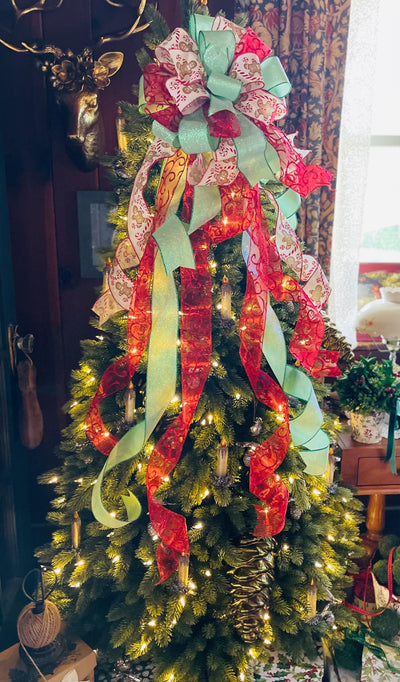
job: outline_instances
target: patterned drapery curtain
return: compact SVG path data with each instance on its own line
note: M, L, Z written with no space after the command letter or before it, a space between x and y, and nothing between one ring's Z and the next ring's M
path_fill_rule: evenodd
M332 188L335 187L344 74L350 7L350 0L236 0L236 11L249 11L250 25L264 42L269 45L280 59L292 85L292 90L288 99L289 113L283 123L286 133L299 132L295 142L298 147L312 150L307 161L322 165L333 174ZM322 188L303 201L297 231L300 239L305 242L307 252L317 257L327 275L329 276L334 204L334 192L327 188Z

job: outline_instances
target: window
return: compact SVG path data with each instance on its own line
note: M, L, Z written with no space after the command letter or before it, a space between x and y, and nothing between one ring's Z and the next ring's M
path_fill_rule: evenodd
M332 245L331 285L333 289L328 313L353 345L357 343L354 323L357 311L359 267L363 263L368 271L368 264L400 264L400 61L398 47L398 28L400 24L400 0L352 0L345 77L338 165L337 187ZM393 271L390 267L382 270Z

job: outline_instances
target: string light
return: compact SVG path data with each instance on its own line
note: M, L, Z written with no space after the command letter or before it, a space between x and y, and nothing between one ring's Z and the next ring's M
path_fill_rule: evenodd
M114 531L112 531L108 533L107 536L108 537L110 537L114 535Z
M207 489L206 489L203 494L203 497L207 497L210 493L211 492Z
M74 483L75 482L81 484L83 483L83 478L78 478L80 479L75 479Z
M195 529L202 529L203 527L203 523L201 522L196 523L193 527Z
M348 499L344 497L342 497L342 501L345 503L349 502L348 501Z
M55 476L53 478L49 480L50 485L51 484L56 483L58 482L58 478L59 477Z
M171 403L173 403L178 402L179 400L179 396L176 395L172 398Z
M212 364L213 367L217 368L219 365L220 364L216 361L213 361Z
M329 534L328 535L327 537L328 541L333 542L335 541L335 539L333 535Z
M205 572L205 574L208 578L209 577L211 576L211 572L208 568Z
M204 426L207 424L206 419L204 419L201 421L201 425Z
M242 671L239 675L239 679L243 682L245 680L245 676L243 672Z
M143 562L145 566L151 566L153 564L153 560L148 560Z
M248 652L249 656L252 656L250 657L255 658L255 654L252 648L250 648Z
M294 482L294 478L291 476L290 475L288 480L290 484L293 484Z
M213 415L211 414L210 413L207 417L209 423L210 425L213 421Z
M151 627L155 627L156 625L156 621L154 620L152 620L148 622L148 625Z
M74 407L78 405L78 403L79 402L75 401L71 404L71 407Z
M120 556L118 555L116 555L116 556L112 558L112 563L116 563L120 560Z
M315 487L312 491L312 494L317 497L321 495L321 491L316 488Z
M284 544L282 548L283 548L283 550L287 551L289 549L289 545L288 544Z
M181 596L179 599L179 601L183 608L184 606L185 608L186 601L184 596Z
M316 561L315 564L314 564L316 568L322 568L322 564L318 561Z
M235 397L238 401L241 397L241 394L240 393L236 393L235 396Z
M116 517L116 513L117 512L113 511L111 513L110 511L110 516L114 518Z
M75 582L77 583L73 583L72 582L71 587L78 588L82 585L81 584L80 582Z
M84 565L84 563L85 563L83 559L79 560L76 564L75 562L75 566L79 567L80 566Z
M270 619L270 615L269 613L265 613L263 616L263 619L267 621L268 620Z
M268 645L271 644L271 640L267 639L265 639L263 640L264 644Z
M55 574L58 575L61 573L62 569L60 568L55 568L54 571Z
M188 586L189 586L191 590L195 590L197 589L197 585L192 581L189 581Z

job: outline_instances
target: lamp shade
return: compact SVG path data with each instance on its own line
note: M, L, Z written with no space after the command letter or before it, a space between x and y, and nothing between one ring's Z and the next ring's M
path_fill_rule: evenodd
M371 301L362 307L357 314L356 323L356 329L361 333L370 335L372 337L382 336L386 340L400 340L400 287L381 287L380 291L382 298Z

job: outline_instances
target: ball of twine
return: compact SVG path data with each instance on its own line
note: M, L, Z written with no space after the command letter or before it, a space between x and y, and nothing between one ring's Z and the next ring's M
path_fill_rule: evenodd
M45 600L44 605L44 610L40 613L34 613L35 604L31 603L25 606L18 617L17 626L19 641L26 647L38 649L46 646L52 642L60 632L61 624L61 619L59 611L56 605L49 601Z

